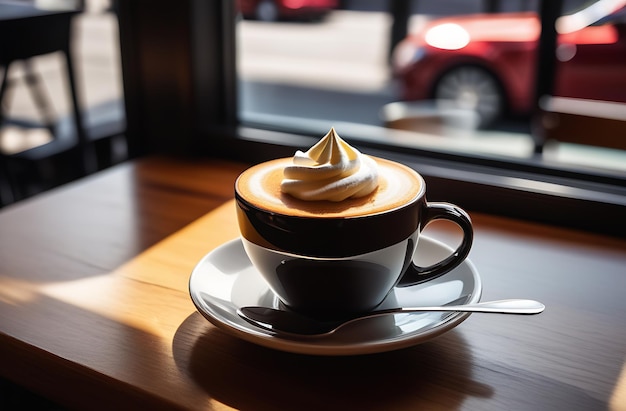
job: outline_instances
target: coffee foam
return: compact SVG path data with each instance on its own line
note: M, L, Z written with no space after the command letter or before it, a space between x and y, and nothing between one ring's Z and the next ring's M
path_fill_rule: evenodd
M305 201L281 192L280 185L283 178L283 168L292 162L292 158L283 158L259 164L248 169L241 174L236 183L236 191L243 199L261 209L280 214L294 216L329 218L343 218L377 214L398 208L405 204L411 203L416 199L420 197L424 189L421 177L413 170L403 165L388 160L372 157L377 162L379 169L379 184L377 189L371 194L361 198L347 199L340 202L324 201Z

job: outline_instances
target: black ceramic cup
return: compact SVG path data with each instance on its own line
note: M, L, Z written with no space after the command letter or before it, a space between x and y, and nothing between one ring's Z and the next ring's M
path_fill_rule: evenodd
M342 318L375 309L395 287L406 287L432 280L452 270L465 260L470 250L473 239L472 223L466 212L451 203L431 203L426 200L426 186L424 180L416 171L400 165L419 188L407 201L386 210L346 217L325 213L293 213L262 204L242 189L241 184L250 184L250 179L241 177L256 171L254 167L244 172L235 185L235 192L238 221L244 247L250 259L279 299L289 308L317 318ZM455 251L442 261L426 267L417 266L412 259L419 242L420 234L426 225L437 219L445 219L456 223L463 231L463 239ZM288 205L297 207L298 202L292 202L287 195L279 194ZM382 165L390 162L377 159Z

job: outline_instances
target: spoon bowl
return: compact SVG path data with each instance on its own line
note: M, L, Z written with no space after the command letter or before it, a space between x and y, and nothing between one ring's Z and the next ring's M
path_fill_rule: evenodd
M519 299L508 299L470 304L418 307L401 307L367 312L355 317L334 321L325 321L306 316L293 311L289 311L265 307L255 306L241 307L237 312L240 317L256 326L276 333L294 337L318 337L331 334L346 324L368 318L399 313L426 312L465 312L531 315L538 314L544 311L545 305L535 300Z

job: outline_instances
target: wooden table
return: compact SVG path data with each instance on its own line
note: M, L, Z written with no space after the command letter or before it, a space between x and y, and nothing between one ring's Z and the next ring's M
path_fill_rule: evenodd
M453 330L433 340L404 350L361 356L325 357L283 353L236 339L211 325L195 310L188 293L189 272L204 254L237 235L231 185L245 165L217 160L179 160L155 157L124 164L0 211L0 375L67 407L85 409L281 409L419 410L426 409L513 410L623 410L626 405L626 240L618 239L472 213L476 229L475 244L470 256L484 282L483 300L516 297L540 299L548 307L539 317L473 315ZM457 232L444 224L431 225L426 234L452 243Z

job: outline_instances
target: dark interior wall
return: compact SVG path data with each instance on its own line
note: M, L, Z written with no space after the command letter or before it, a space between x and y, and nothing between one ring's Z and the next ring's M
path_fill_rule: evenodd
M234 17L234 2L225 0L216 1L188 0L174 2L162 0L117 1L115 8L119 18L123 79L127 117L127 133L130 157L134 157L148 153L160 152L186 154L193 151L198 130L208 124L217 125L234 124L236 120L236 87L233 49L234 33L233 24L224 24L225 19Z

